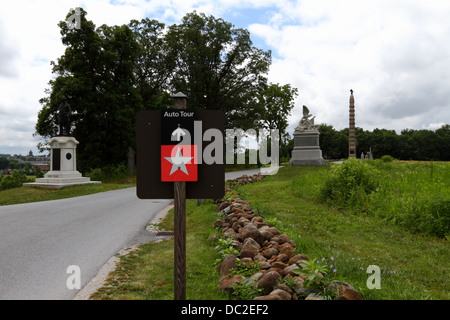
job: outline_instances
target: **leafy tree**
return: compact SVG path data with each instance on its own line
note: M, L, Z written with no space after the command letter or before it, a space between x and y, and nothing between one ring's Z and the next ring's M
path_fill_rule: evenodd
M325 124L321 124L318 130L320 134L319 137L319 142L322 152L324 158L331 159L340 159L348 157L348 133L346 134L342 131L338 131L333 128L333 126Z
M293 88L288 84L281 86L278 84L268 84L270 85L265 85L259 96L260 102L263 105L261 123L263 128L268 130L273 129L279 129L280 141L279 163L281 163L281 158L286 156L287 150L289 147L289 137L285 135L288 124L287 118L294 106L294 100L298 93L298 88Z
M287 118L294 106L294 100L298 93L298 88L293 88L288 84L281 86L277 84L264 85L264 89L260 92L260 101L263 105L262 120L263 127L267 129L280 129L280 135L284 134L288 125Z
M81 9L81 20L80 29L70 29L63 20L59 25L61 29L62 41L66 48L65 52L56 62L52 62L55 79L49 82L50 88L46 93L50 95L40 100L43 106L38 116L38 121L36 125L36 134L48 138L57 134L57 112L63 96L67 97L68 102L71 106L73 112L72 119L73 130L71 134L81 142L78 148L79 169L83 171L89 168L100 167L125 161L129 146L134 147L134 135L133 128L135 115L138 110L142 108L142 101L135 83L134 67L140 47L131 30L128 26L119 26L109 27L104 25L97 29L93 23L85 18L86 12Z
M450 125L448 124L444 125L435 131L436 135L437 135L436 140L438 141L434 144L436 144L440 154L439 160L444 161L450 161Z
M264 51L253 46L248 31L244 29L234 29L232 24L218 18L194 12L185 16L181 24L170 26L166 38L167 44L173 51L176 57L176 67L170 82L173 91L181 91L188 95L188 103L191 108L198 109L214 109L223 110L225 114L226 127L231 128L236 127L244 129L256 127L262 115L263 110L257 100L258 95L267 81L266 77L271 61L271 51Z
M146 18L139 21L134 19L128 24L133 33L136 40L140 45L135 66L135 70L136 84L143 102L144 109L160 109L172 103L170 96L166 91L169 90L168 83L171 78L176 62L176 53L167 44L164 33L165 24Z
M6 157L0 157L0 170L8 169L9 166L9 162Z

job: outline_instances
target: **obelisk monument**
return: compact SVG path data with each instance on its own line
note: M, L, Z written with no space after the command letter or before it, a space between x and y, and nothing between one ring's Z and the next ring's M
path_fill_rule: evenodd
M353 91L351 88L350 93L351 93L349 103L350 101L349 110L349 158L355 158L356 160L356 151L355 120L355 109L354 102Z

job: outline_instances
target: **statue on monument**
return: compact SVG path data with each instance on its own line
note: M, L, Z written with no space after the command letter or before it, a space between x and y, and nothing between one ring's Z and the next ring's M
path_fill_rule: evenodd
M303 116L300 121L298 125L295 129L295 131L303 132L304 131L313 130L317 130L319 126L318 125L314 125L314 120L315 116L311 118L309 117L313 116L309 113L309 109L304 105L303 106Z
M300 121L294 132L294 147L292 151L292 156L290 160L290 165L298 166L307 165L323 165L325 162L322 156L322 152L319 145L319 130L318 132L319 125L314 125L314 117L309 113L309 109L305 106L303 106L303 116Z
M70 136L71 122L70 118L71 116L71 108L69 104L68 105L67 100L65 96L63 96L62 101L62 102L59 107L58 121L59 127L59 136Z

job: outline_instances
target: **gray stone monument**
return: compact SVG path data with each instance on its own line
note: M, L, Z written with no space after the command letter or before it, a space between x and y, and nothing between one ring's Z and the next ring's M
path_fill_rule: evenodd
M63 187L82 184L101 183L100 181L91 181L89 177L82 177L81 173L76 170L76 148L79 143L75 138L70 136L70 127L71 123L70 119L71 109L64 97L59 109L59 121L60 131L58 136L52 138L49 143L51 150L51 160L50 171L45 174L43 178L37 178L34 183L24 183L24 186L31 186L58 189Z
M298 166L305 165L312 165L317 166L325 164L319 144L319 138L318 125L314 125L314 117L310 118L311 116L307 107L303 105L303 116L300 121L294 132L294 148L292 152L292 157L290 160L290 165Z

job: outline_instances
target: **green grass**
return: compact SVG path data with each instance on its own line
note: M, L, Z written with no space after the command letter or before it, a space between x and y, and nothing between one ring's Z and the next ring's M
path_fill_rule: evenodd
M332 273L330 278L349 282L359 291L364 299L385 300L399 299L412 300L423 300L427 299L450 300L450 281L448 277L450 250L447 238L427 235L377 213L377 209L398 198L410 199L415 190L419 189L414 198L419 201L433 197L426 192L434 192L443 197L446 193L445 185L435 190L434 182L446 181L448 167L437 164L432 167L397 167L405 164L393 163L389 164L375 164L380 172L380 182L390 178L378 188L392 188L390 192L384 191L384 198L374 193L364 199L367 207L360 209L338 207L318 201L322 188L330 174L330 167L284 167L275 176L268 176L260 182L237 187L240 197L250 201L253 207L267 222L278 227L296 242L298 251L326 263ZM107 286L99 290L93 298L100 299L173 299L173 238L161 242L142 245L139 251L121 258L118 270L112 273ZM197 208L195 200L187 200L187 299L229 299L217 291L218 277L214 267L218 254L208 236L214 232L212 225L217 218L215 205L210 201ZM366 283L370 274L366 272L369 265L377 265L381 270L381 289L368 289ZM171 212L161 225L162 229L173 230L173 215ZM410 186L401 187L405 183L417 183L419 180L422 185L415 188ZM374 200L380 202L379 207L374 206ZM402 173L406 180L401 180ZM426 180L430 177L437 180Z
M333 266L331 270L336 269L335 278L352 283L361 293L364 299L450 299L450 293L448 289L450 284L448 277L450 248L447 240L420 234L414 234L403 227L371 215L359 214L352 210L337 209L317 202L317 195L329 173L329 167L287 167L280 170L277 175L267 177L260 183L237 187L242 197L250 201L264 219L277 225L291 236L297 243L299 251L311 257L323 259ZM366 271L369 265L378 265L382 271L381 290L367 288L366 282L369 275Z
M118 268L110 276L105 286L92 296L91 299L117 300L174 300L174 242L171 238L157 243L149 243L140 246L137 252L122 257ZM215 300L229 299L226 295L219 293L217 289L219 278L214 268L214 263L218 256L213 244L208 238L214 231L212 225L218 217L215 213L215 206L210 199L197 208L195 200L187 200L186 231L186 299ZM173 230L173 209L159 227L163 230Z
M93 184L73 186L66 187L59 189L50 189L35 187L22 187L4 190L0 191L0 206L5 205L9 205L33 202L50 200L54 200L80 196L126 188L135 185L133 182L129 184L123 181L118 181L114 183L100 184Z

